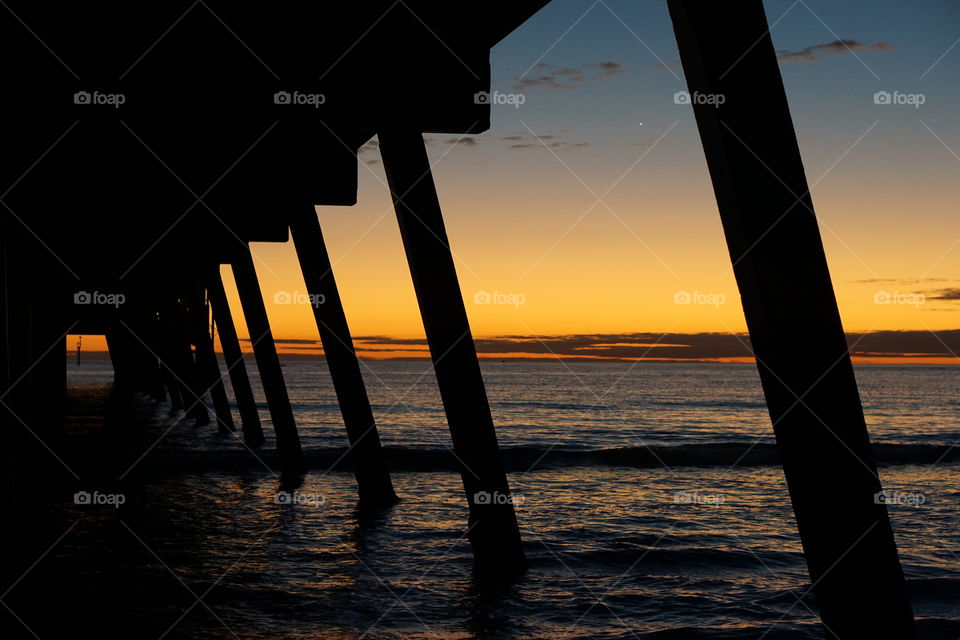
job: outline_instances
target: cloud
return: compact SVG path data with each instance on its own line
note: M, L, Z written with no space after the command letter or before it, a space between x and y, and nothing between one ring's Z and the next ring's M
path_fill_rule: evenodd
M776 52L778 63L809 63L820 62L828 57L841 56L853 53L869 53L884 52L899 49L899 45L882 41L874 43L863 43L850 39L839 39L834 41L816 45L809 46L799 50L793 50L781 49ZM672 56L665 61L652 66L657 71L674 75L681 74L683 70L681 61L679 56Z
M960 301L960 288L944 288L931 293L926 296L928 299L937 300Z
M682 361L715 360L749 361L752 357L749 336L745 334L717 333L676 333L637 332L610 334L576 334L536 337L524 335L506 335L475 338L477 353L485 357L590 358L606 360L678 360ZM849 333L846 337L853 356L863 358L877 357L896 358L915 356L955 358L955 353L960 353L960 329L933 332L925 330L881 331L866 333ZM408 352L411 359L427 357L427 344L424 338L399 338L373 335L355 337L354 342L360 355ZM321 351L319 341L310 339L278 339L275 343L297 349L305 358L318 358L320 353L304 355L303 351ZM952 299L960 299L960 289L943 290Z
M827 57L840 56L858 52L870 53L890 51L899 48L899 46L888 42L864 43L848 39L839 39L831 42L809 46L803 49L794 51L788 50L777 50L777 58L780 63L808 63L819 62Z
M536 65L523 77L518 79L514 89L520 92L528 89L539 88L566 90L574 90L587 83L618 75L623 72L623 66L617 62L609 61L605 61L574 66L560 67L541 62Z
M320 344L319 340L313 339L278 338L274 338L274 344L295 345L316 345ZM240 341L245 342L251 342L250 338L239 338Z
M656 139L652 138L649 138L645 140L639 141L625 142L626 146L647 147L652 147L656 143Z
M379 146L378 139L374 138L367 142L358 149L358 158L367 165L374 165L380 163Z
M528 133L516 133L511 135L501 137L499 140L510 143L507 148L512 151L529 150L551 150L556 153L571 151L586 148L592 145L588 142L576 142L564 140L559 136L552 134L536 135Z
M920 295L928 301L960 302L960 289L955 278L939 278L874 278L850 281L853 284L886 286L890 288L899 287L912 290L916 295ZM940 308L937 310L954 310L956 309Z
M612 334L579 334L539 337L512 335L477 338L475 342L478 353L482 355L505 354L522 354L528 357L590 357L614 360L620 359L685 360L752 359L749 336L745 334L715 333L671 333L639 332ZM886 331L847 334L847 343L852 346L852 355L862 357L892 357L919 356L953 357L953 352L960 353L960 329L934 332L919 330L915 331ZM379 347L400 347L425 346L426 342L421 338L391 338L383 336L356 337L359 350L367 350L367 345Z
M854 344L853 354L863 356L888 356L919 355L949 357L955 357L953 353L960 353L960 330L932 331L924 330L920 331L882 331L859 335L848 334L848 344Z
M945 282L950 281L946 278L871 278L867 279L855 280L849 282L852 284L893 284L914 285L935 282Z
M564 152L589 147L591 143L583 142L574 143L570 142L555 142L544 144L536 141L531 143L522 143L510 145L509 149L513 150L534 149L549 149L558 152Z
M384 336L378 336L354 336L354 342L359 343L370 343L384 345L427 345L425 338L396 338Z
M376 138L372 138L359 148L357 153L359 160L368 165L375 165L381 162L379 150L379 143ZM433 146L437 140L430 136L423 136L424 142L428 148ZM468 146L475 146L477 142L473 137L464 139L459 142ZM458 140L454 138L446 141L451 144Z
M473 137L464 137L460 138L450 138L445 141L449 145L458 144L470 147L474 147L478 145L477 139Z
M631 359L638 358L661 359L703 359L749 357L749 339L745 336L712 333L686 334L627 333L623 334L583 334L541 337L510 335L474 339L479 354L522 354L535 357L540 356L550 358L558 356L591 357L610 359ZM374 344L379 347L425 345L425 340L416 338L371 337L356 338L359 349L366 350L361 344Z

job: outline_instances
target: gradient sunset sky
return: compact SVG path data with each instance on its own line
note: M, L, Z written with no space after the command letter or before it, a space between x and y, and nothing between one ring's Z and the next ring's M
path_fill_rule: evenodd
M691 107L673 100L685 85L665 1L555 1L492 50L493 86L499 92L524 94L522 106L493 105L491 130L476 137L428 135L429 151L474 335L528 337L642 333L657 336L693 333L743 333L745 324ZM766 7L845 326L852 333L902 330L944 333L960 325L960 50L960 4L947 0L895 1L766 0ZM376 145L362 149L358 205L318 209L353 335L405 339L416 352L423 331ZM318 338L308 305L280 303L305 289L291 243L253 245L274 334L286 351ZM875 104L875 93L921 94L923 104ZM241 314L229 270L223 270L235 315ZM676 296L689 292L694 304L676 304ZM484 291L503 304L482 304Z

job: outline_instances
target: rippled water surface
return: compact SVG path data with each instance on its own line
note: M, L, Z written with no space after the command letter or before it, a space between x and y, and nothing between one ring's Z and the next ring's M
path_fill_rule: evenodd
M103 637L306 638L822 638L808 579L755 370L742 365L574 363L484 363L487 385L514 493L523 497L518 513L531 569L515 583L494 593L478 589L472 578L470 550L464 537L467 512L459 477L443 465L450 440L430 366L422 362L374 362L365 371L383 442L391 452L400 504L377 517L357 513L352 475L327 469L346 440L324 363L290 362L284 368L305 446L316 462L300 488L300 503L276 504L279 481L270 447L255 454L213 427L197 428L164 406L110 397L108 364L89 362L70 373L73 452L88 452L74 490L99 488L124 494L122 507L74 505L71 493L49 508L42 547L52 549L3 600L40 638L53 637L66 618L75 630L94 630ZM960 439L960 375L954 367L864 366L857 371L873 440L887 447L881 472L885 485L923 496L922 505L893 505L890 510L923 638L960 637L960 467L952 455L937 459ZM680 491L715 497L704 504L676 503ZM34 605L38 593L57 603L56 614ZM747 455L747 466L731 466L729 453ZM405 460L412 450L427 453L426 462ZM261 416L269 415L260 395Z

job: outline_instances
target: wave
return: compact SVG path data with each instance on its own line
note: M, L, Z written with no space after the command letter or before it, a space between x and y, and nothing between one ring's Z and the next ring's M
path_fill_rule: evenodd
M526 446L501 447L501 459L507 472L525 472L532 468L540 470L580 467L672 468L747 467L777 466L781 462L776 446L769 443L712 442L712 443L593 449L575 449L558 447ZM263 449L255 457L246 452L204 451L190 454L170 453L156 455L164 465L171 463L178 469L196 467L201 470L244 468L262 468L261 462L272 464L278 461L275 451ZM882 465L927 464L960 462L960 447L929 444L873 444L873 451L877 463ZM400 447L386 446L384 450L389 468L393 471L429 472L434 471L457 471L461 467L452 449ZM309 468L349 472L353 464L346 448L307 448L304 453Z

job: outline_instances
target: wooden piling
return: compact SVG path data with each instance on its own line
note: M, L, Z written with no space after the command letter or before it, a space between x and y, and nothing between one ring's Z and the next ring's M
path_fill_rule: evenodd
M197 357L197 365L200 373L202 386L207 389L213 402L218 424L218 430L222 433L235 432L235 427L224 384L209 329L209 308L206 303L202 286L197 282L191 284L186 294L192 325Z
M350 461L354 466L360 505L365 506L380 506L396 503L397 497L393 488L362 374L316 212L309 208L292 214L290 223L291 231L322 345L350 442Z
M888 514L878 495L882 490L871 451L861 403L768 24L760 0L725 3L690 0L668 0L680 53L760 374L821 617L830 638L916 638L914 622Z
M262 445L265 440L261 423L232 315L225 292L219 267L211 270L205 281L216 329L219 333L220 342L241 420L244 441L249 446L254 447Z
M158 354L159 355L161 376L169 397L172 411L184 410L187 406L188 397L184 397L184 391L181 384L176 375L176 360L174 354L174 340L166 308L161 308L158 312L159 349Z
M197 425L204 426L210 423L209 411L203 400L206 391L201 384L198 369L191 346L191 342L185 307L179 298L171 296L165 303L162 315L167 333L167 344L170 362L168 363L175 377L187 416L194 419Z
M144 353L144 371L148 392L155 401L163 402L166 398L162 367L159 362L159 354L161 349L160 330L157 312L146 308L138 315L143 336L148 346L142 346Z
M261 380L271 416L282 466L284 473L297 474L304 470L304 460L296 425L282 371L251 253L248 249L239 253L231 263Z
M411 129L379 132L380 149L391 192L436 375L470 509L469 533L478 572L487 575L505 574L524 567L526 563L506 475L500 460L494 425L443 219L422 134Z
M122 327L111 327L105 334L105 339L114 375L113 384L115 388L122 389L130 386L133 373L128 350L128 345L123 338L127 330Z

